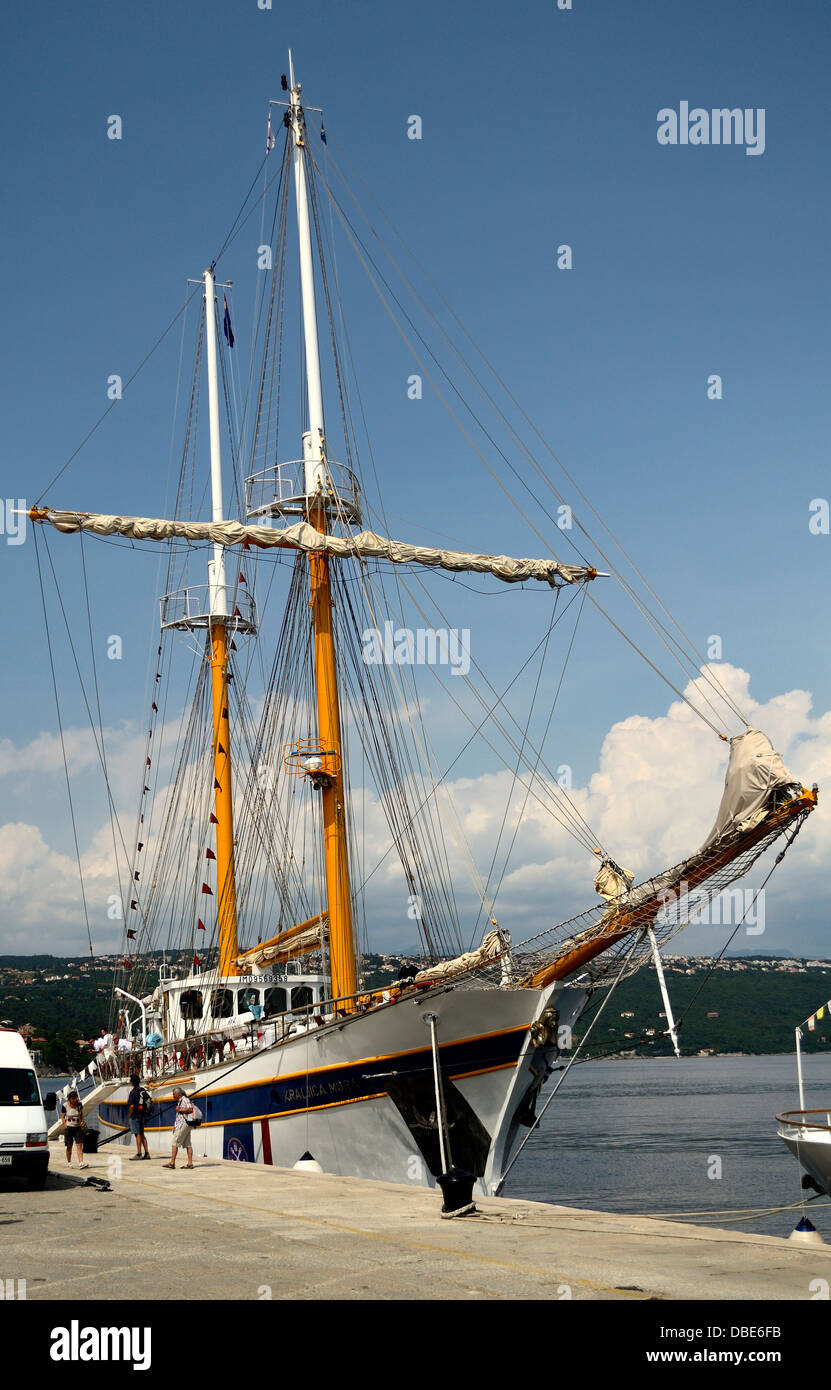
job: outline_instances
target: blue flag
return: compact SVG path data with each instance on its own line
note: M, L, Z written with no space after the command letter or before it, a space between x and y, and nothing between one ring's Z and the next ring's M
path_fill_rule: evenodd
M225 339L230 349L233 348L235 340L231 324L230 314L227 302L227 297L223 295L224 305L224 311L223 328Z

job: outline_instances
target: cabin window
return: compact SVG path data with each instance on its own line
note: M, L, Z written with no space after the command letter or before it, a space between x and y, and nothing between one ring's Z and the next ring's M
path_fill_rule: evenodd
M287 1010L287 999L285 989L278 987L272 987L265 990L264 1001L264 1015L268 1017L288 1011Z
M210 999L210 1013L213 1018L227 1018L233 1015L233 992L228 989L216 989L211 992Z
M250 987L239 990L237 1002L237 1013L241 1014L250 1010L252 1006L256 1006L260 1004L260 990Z
M183 1019L201 1019L203 1015L203 996L201 991L194 989L184 991L180 997L180 1011Z
M296 1009L313 1004L314 1000L313 990L307 986L302 986L292 990L292 1008Z

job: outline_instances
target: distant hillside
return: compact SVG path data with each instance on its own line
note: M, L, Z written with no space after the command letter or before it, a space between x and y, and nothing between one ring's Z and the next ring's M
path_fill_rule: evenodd
M788 974L773 965L769 967L747 966L743 971L717 970L709 979L687 1015L683 1015L706 979L706 970L699 968L690 974L672 970L667 973L668 992L675 1020L684 1018L678 1037L682 1052L689 1054L704 1050L769 1054L793 1051L795 1026L831 998L831 965ZM664 1008L654 967L646 968L619 985L589 1038L589 1051L634 1050L643 1055L670 1055L672 1048L671 1040L645 1038L647 1029L664 1030L667 1022L660 1015ZM803 1048L807 1051L831 1049L831 1013L811 1032L805 1031ZM584 1016L577 1033L584 1031L590 1016Z

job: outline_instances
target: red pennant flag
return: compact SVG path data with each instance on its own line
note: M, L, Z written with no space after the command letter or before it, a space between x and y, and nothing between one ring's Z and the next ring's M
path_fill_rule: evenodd
M142 851L144 846L144 842L138 842L137 849L138 853Z
M218 824L218 820L214 813L210 813L210 824L214 824L214 825Z
M209 885L203 882L201 891L203 895L208 895L213 896L213 892Z
M201 967L201 963L199 957L194 954L193 959L193 965L195 969L199 969Z
M243 550L250 550L251 548L250 543L246 541L243 544Z
M226 751L221 743L222 742L218 742L217 747L217 753L224 754Z
M153 702L151 707L153 711L158 712L158 708L157 703Z
M214 789L216 790L220 790L221 792L221 787L218 781L215 778L214 785Z
M149 794L150 790L149 786L145 785L143 790L145 794Z
M242 614L236 605L234 609L233 616L238 618L242 618Z
M247 585L247 581L245 576L241 571L239 577L239 582Z
M135 939L137 933L132 929L127 929L127 939Z
M236 652L237 648L232 638L230 645L230 650ZM231 679L232 677L229 673L226 679ZM236 616L240 616L237 611Z
M132 964L125 956L124 961L124 968L128 971L132 969Z
M151 760L148 756L146 762L146 766L149 767L153 764L151 764Z
M136 900L132 900L130 904L131 911L132 910L137 910L138 905Z
M203 931L205 930L205 926L201 919L198 919L197 925L197 929Z
M152 738L153 734L153 732L152 727L151 727L148 732L148 738Z
M134 881L139 881L140 879L140 875L139 871L134 871Z
M216 860L216 855L210 848L206 848L205 857L210 860Z

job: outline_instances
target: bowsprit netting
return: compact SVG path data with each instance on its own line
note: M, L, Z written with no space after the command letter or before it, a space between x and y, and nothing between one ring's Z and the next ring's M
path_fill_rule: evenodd
M665 945L699 915L732 884L745 876L756 862L780 837L787 834L787 843L775 862L779 863L811 811L805 797L798 797L771 811L762 824L751 831L730 835L728 844L720 843L641 883L609 908L597 905L519 944L513 954L524 985L553 969L560 978L582 962L572 960L577 954L594 948L602 957L587 956L585 963L587 979L595 986L611 983L619 974L620 960L630 950L632 932L642 931L642 939L626 963L623 978L636 972L652 953L646 930L651 927L659 945Z

